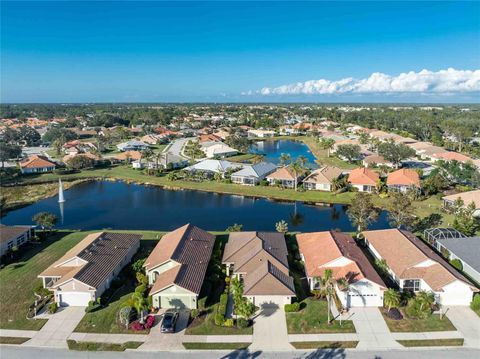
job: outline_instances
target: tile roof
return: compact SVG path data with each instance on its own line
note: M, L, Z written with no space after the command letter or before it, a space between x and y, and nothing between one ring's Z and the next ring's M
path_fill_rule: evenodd
M102 232L91 234L87 236L58 260L39 275L39 277L61 277L55 284L55 288L73 278L92 287L97 288L101 285L120 264L124 259L133 246L138 245L142 235L122 233L111 233ZM83 264L67 266L62 264L76 258Z
M115 158L122 161L125 160L129 159L134 160L138 160L142 158L142 153L138 151L133 151L133 150L131 151L126 151L115 155Z
M8 226L0 224L0 243L4 243L16 238L22 234L28 231L33 227L29 226Z
M448 161L450 161L454 160L460 162L466 162L471 161L473 160L469 157L460 153L454 152L442 152L433 154L432 153L432 157Z
M474 203L476 208L480 208L480 189L476 190L465 192L455 194L442 197L443 200L452 201L452 202L459 198L463 199L464 205L468 205L473 202Z
M326 269L331 269L336 279L345 278L351 283L365 278L383 287L387 287L361 250L350 235L344 233L331 231L323 231L325 232L304 233L296 236L300 251L304 257L306 273L308 277L322 276ZM329 262L345 257L353 262L340 266L328 266Z
M29 157L29 158L22 161L20 163L21 168L39 168L50 167L54 167L57 165L56 164L48 160L46 157L38 155L33 155Z
M295 177L294 172L290 166L285 166L279 168L274 172L268 175L266 179L279 180L295 180ZM299 178L301 174L299 172L297 175L297 179Z
M387 230L366 231L362 232L366 239L386 262L388 267L394 272L396 276L402 279L421 278L435 291L441 291L443 287L457 280L459 280L473 287L473 286L465 277L460 274L426 244L411 233L407 231L396 229L385 229ZM427 266L418 266L423 263L428 263L429 259L432 262Z
M163 236L145 262L144 267L149 271L162 264L172 260L176 265L171 269L161 273L158 277L150 293L152 294L157 292L169 285L175 284L199 295L201 289L213 248L215 240L215 236L191 224L187 224Z
M244 284L244 295L252 296L259 295L276 295L295 296L295 291L293 278L273 264L269 260L259 265L256 270L255 270L245 277Z
M332 180L339 177L343 172L343 170L339 168L331 166L325 166L313 171L310 175L305 178L303 182L310 183L325 183L330 184Z
M388 174L387 179L387 185L398 185L413 186L420 187L420 178L416 170L410 169L400 169Z
M348 177L348 182L353 183L351 184L366 185L372 185L372 186L376 185L378 180L379 180L379 175L374 171L370 169L362 167L355 169L351 171Z

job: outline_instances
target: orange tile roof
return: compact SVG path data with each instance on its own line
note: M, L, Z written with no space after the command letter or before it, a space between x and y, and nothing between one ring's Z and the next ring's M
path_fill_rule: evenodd
M25 160L19 163L22 168L38 168L51 167L55 167L56 164L48 160L46 157L37 155L32 155L32 156Z
M277 170L266 177L267 179L286 180L294 180L295 178L294 174L290 167L281 167L277 169ZM299 177L298 175L297 178Z
M123 160L127 160L127 158L131 159L132 160L138 160L142 158L142 153L138 151L125 151L115 156L115 158L122 161Z
M400 169L389 174L388 173L387 181L387 185L396 185L415 186L420 188L420 179L418 174L415 170L409 169Z
M378 180L379 180L379 175L371 169L361 167L355 169L351 171L348 177L348 181L352 184L365 185L376 185Z
M471 161L473 160L469 157L460 153L454 152L443 152L439 153L436 153L431 156L433 157L448 161L452 161L454 160L460 162L466 162Z

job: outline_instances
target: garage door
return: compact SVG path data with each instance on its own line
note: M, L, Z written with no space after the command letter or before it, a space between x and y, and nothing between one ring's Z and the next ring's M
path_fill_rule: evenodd
M171 295L173 296L161 296L160 299L160 304L161 308L165 308L190 309L191 304L191 297L189 296L177 296Z
M382 304L380 299L378 295L374 294L349 294L348 299L348 306L351 307L362 307L377 306L381 306Z
M61 294L59 294L59 300L60 306L87 306L89 301L91 300L91 295L90 293L80 292L64 292Z
M276 307L283 308L285 304L289 304L291 302L290 297L282 296L254 296L253 299L254 304L259 307Z

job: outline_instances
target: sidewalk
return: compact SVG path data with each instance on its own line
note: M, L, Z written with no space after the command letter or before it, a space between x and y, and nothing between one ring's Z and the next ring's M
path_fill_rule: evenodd
M465 339L464 346L472 348L480 348L480 319L475 312L473 312L469 307L453 306L447 308L446 315L457 329L461 333Z
M4 329L0 329L0 337L14 337L31 338L35 336L38 332L39 331L29 330L18 330Z

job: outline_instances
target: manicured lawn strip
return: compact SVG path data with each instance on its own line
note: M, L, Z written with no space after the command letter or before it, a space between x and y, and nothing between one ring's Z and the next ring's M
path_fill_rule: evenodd
M73 232L61 231L53 234L45 241L38 244L30 244L22 253L22 257L16 262L8 265L0 270L0 301L2 309L0 312L0 328L7 329L39 330L46 322L46 320L28 320L26 317L28 306L34 302L35 298L33 291L36 286L42 282L36 277L39 274L81 240L88 232Z
M264 157L263 155L247 153L248 154L242 154L234 156L228 157L227 160L234 162L239 162L241 163L248 162L250 163L254 161L260 161Z
M203 343L189 342L185 342L181 344L188 350L245 350L249 347L251 343Z
M19 345L24 343L29 340L30 340L30 338L20 337L7 337L1 336L0 339L0 344L10 344Z
M358 341L313 341L309 342L292 342L290 343L294 348L299 349L329 349L336 348L334 349L341 348L354 348L358 345Z
M248 328L229 327L217 326L214 321L215 311L215 306L212 306L207 314L201 316L194 319L192 323L188 326L185 332L186 335L253 335L253 326L247 327Z
M406 316L403 310L400 309L404 317L402 320L394 320L387 317L382 309L379 309L381 312L385 321L391 332L421 332L444 331L455 331L456 329L449 319L444 315L441 320L439 314L431 314L428 318L424 319L411 319Z
M127 349L137 349L143 342L130 341L122 344L112 343L85 342L83 342L72 340L67 340L68 347L70 350L83 351L124 351Z
M464 338L453 338L451 339L436 339L414 340L398 340L396 341L405 347L423 347L446 346L463 346L464 342Z
M355 328L352 321L346 320L342 321L342 326L339 321L335 320L330 324L327 323L327 302L323 300L317 300L310 298L308 298L303 301L306 305L303 309L295 313L286 313L287 327L289 334L309 334L332 333L355 333Z

